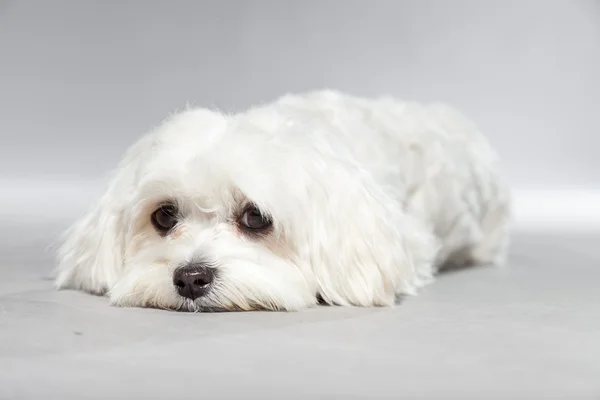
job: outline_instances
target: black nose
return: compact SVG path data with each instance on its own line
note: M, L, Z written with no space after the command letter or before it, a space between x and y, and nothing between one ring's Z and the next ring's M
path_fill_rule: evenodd
M203 265L204 264L190 264L176 269L173 278L173 283L180 296L194 300L208 293L209 287L214 279L214 269Z

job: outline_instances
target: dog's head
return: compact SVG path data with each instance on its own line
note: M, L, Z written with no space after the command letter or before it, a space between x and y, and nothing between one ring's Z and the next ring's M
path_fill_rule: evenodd
M171 117L155 131L143 138L128 151L104 195L94 209L72 227L60 252L58 286L108 294L112 304L187 310L295 310L315 304L319 295L329 303L365 305L392 303L395 293L409 290L419 282L414 258L407 250L411 240L422 241L417 234L407 237L401 232L415 223L391 205L385 193L344 154L343 146L332 148L318 143L318 134L298 134L290 121L256 113L253 118L246 116L227 116L201 109L187 111Z

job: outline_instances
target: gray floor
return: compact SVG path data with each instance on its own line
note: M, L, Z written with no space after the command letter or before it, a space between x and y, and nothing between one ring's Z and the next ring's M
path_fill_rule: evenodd
M44 250L57 228L18 224L3 226L0 273L0 399L117 398L194 398L198 399L235 398L365 398L600 398L600 276L599 235L543 235L523 234L515 236L510 265L503 268L482 268L446 273L420 294L391 309L358 309L322 307L298 313L247 313L193 314L109 307L105 299L72 292L54 292L49 277L52 262Z

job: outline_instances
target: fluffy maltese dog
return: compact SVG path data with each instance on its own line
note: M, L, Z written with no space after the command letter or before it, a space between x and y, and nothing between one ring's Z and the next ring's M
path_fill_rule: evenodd
M189 109L171 116L129 149L103 195L92 209L69 229L59 253L57 288L69 288L108 296L110 304L192 311L256 310L298 310L321 303L344 306L391 306L399 295L413 294L446 265L502 264L508 247L509 215L509 192L498 172L497 157L477 128L454 109L439 104L425 105L401 102L390 98L364 99L329 91L285 96L271 103L230 116L206 109Z

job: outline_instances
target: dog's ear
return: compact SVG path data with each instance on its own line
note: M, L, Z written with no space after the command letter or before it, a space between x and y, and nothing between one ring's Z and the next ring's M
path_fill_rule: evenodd
M313 187L311 191L318 197L319 205L312 220L311 235L311 261L318 288L318 294L327 304L363 306L384 306L393 304L397 294L412 294L414 290L431 280L432 266L437 248L433 235L422 222L404 212L401 204L366 172L346 166L339 168L327 168L318 180L321 188Z
M123 250L122 211L110 204L107 197L111 194L107 193L89 213L79 220L66 232L64 242L59 250L58 275L56 281L56 286L61 289L71 289L82 290L96 294L104 294L115 280L123 262Z
M63 242L58 252L57 276L55 284L58 289L72 289L81 290L96 294L104 294L114 284L123 266L127 224L126 206L128 197L133 191L140 161L152 146L152 137L148 136L143 138L129 149L110 181L107 189L96 205L86 214L72 225L65 233Z

